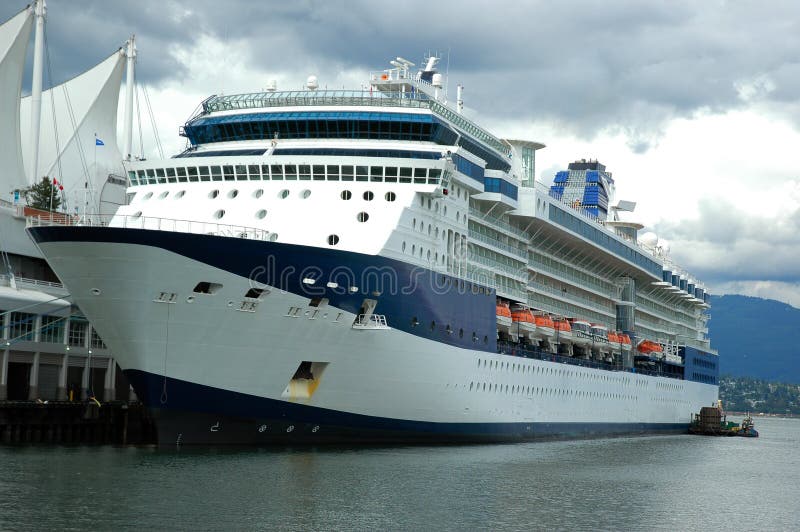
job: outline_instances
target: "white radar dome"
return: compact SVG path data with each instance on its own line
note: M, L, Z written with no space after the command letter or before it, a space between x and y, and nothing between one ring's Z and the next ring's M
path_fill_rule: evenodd
M658 236L653 232L646 232L638 237L638 241L643 244L650 247L655 247L658 242Z
M275 79L269 79L266 86L266 91L271 92L275 92L277 89L277 80Z
M434 87L438 87L439 88L443 87L443 78L442 74L438 73L434 73L432 77L432 81L431 83Z
M315 90L319 87L318 78L314 75L312 75L307 78L307 82L306 85L309 90Z

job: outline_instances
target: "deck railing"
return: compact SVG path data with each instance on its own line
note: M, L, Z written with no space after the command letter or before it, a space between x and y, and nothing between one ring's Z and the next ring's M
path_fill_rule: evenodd
M201 221L139 216L135 215L85 215L81 216L67 216L55 218L48 216L27 216L27 227L50 226L56 225L63 226L102 227L151 230L211 235L264 241L273 240L273 234L266 230L250 227Z

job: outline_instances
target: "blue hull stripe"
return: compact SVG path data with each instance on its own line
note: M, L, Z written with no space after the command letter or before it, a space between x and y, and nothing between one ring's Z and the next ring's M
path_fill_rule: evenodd
M374 313L386 315L389 326L426 339L464 348L496 353L496 300L494 290L489 288L394 259L339 250L217 236L150 230L97 227L70 227L49 226L29 228L29 232L37 243L58 242L102 242L132 244L161 248L219 269L305 297L326 297L332 306L356 314L365 298L376 299L378 303ZM214 279L187 280L188 290L192 289L195 283ZM242 282L242 297L249 287L248 282ZM308 277L317 280L313 285L304 283ZM337 288L327 287L328 282L336 282ZM350 292L349 287L358 287L358 292Z
M686 433L689 424L605 423L544 423L540 422L504 423L441 423L361 415L238 393L169 378L135 370L126 370L125 374L142 400L154 413L158 427L159 444L221 444L225 445L282 443L367 442L450 442L507 441L663 433Z

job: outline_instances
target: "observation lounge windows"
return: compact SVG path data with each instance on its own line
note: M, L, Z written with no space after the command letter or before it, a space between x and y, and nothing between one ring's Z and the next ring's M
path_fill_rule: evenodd
M189 182L198 182L199 180L198 170L197 167L187 167L187 171L189 180Z
M297 165L285 165L284 169L285 171L285 176L284 176L286 180L297 180Z
M147 184L147 179L146 174L144 170L139 170L136 172L138 179L139 185L143 185Z
M414 168L414 184L426 184L427 171L425 168Z
M354 177L354 166L350 165L341 165L341 181L353 181Z
M222 171L220 166L210 166L212 182L213 181L222 181Z
M146 172L148 184L156 184L156 180L155 173L153 169L147 169Z
M175 170L174 168L167 168L166 171L167 181L170 183L176 183L177 181Z
M159 168L155 170L157 178L158 183L161 184L166 183L165 171L161 168Z
M264 164L266 165L261 165L261 172L262 176L261 179L265 180L269 180L270 178L270 169L269 165ZM251 175L251 179L253 179L252 174Z
M370 180L373 182L383 182L383 167L374 166L370 168Z
M428 184L438 184L440 181L441 169L432 168L428 170Z
M311 166L309 165L299 165L299 179L302 180L310 180L311 178Z
M411 183L413 173L413 169L409 167L402 167L399 169L400 173L400 183Z
M273 180L283 180L284 178L283 165L271 165L270 167L271 175Z
M325 181L325 165L313 165L312 172L313 180L320 181Z
M247 168L245 165L236 165L235 168L236 176L236 180L240 181L248 179ZM256 171L257 173L257 168Z
M366 166L356 166L356 181L365 182L369 180L368 167Z
M390 183L396 183L397 179L398 167L385 167L385 182Z
M226 181L234 181L235 179L234 168L232 165L227 165L222 167L223 171L224 179Z
M327 180L332 181L339 181L339 165L327 165Z
M248 165L248 174L250 180L260 180L261 178L260 165ZM269 175L268 172L268 167L267 170L267 175Z
M178 167L180 168L176 168L177 178L178 182L187 182L187 169L183 167Z

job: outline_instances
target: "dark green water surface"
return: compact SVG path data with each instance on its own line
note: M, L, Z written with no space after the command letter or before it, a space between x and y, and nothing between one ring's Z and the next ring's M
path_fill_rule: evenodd
M800 530L800 420L755 419L761 439L676 436L476 446L224 450L206 451L103 447L0 447L0 530L69 530L94 531L132 528L142 530L477 530Z

